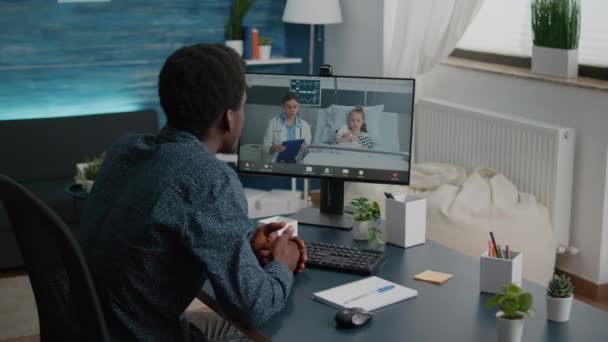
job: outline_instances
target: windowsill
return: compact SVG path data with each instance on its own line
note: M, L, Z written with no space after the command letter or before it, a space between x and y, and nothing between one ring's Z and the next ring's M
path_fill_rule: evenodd
M493 63L484 62L468 59L456 57L447 57L442 63L442 64L453 67L482 71L505 75L518 77L535 80L556 83L562 85L571 86L602 91L608 91L608 81L607 81L584 77L580 77L573 79L568 79L536 74L532 73L530 69L519 67Z
M299 58L276 57L273 57L269 59L246 60L245 61L247 66L263 65L286 64L294 64L301 63L303 59Z

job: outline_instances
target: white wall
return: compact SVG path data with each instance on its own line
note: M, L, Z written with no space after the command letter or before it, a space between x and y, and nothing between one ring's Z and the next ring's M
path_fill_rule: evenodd
M599 269L600 272L599 277L602 283L608 282L608 217L608 145L606 148L607 153L606 160L607 158L606 169L606 174L604 194L603 224L602 232L601 247L601 253Z
M579 256L561 256L558 260L558 265L570 272L597 283L608 283L608 186L607 182L608 110L608 92L561 85L490 73L439 65L427 75L417 79L417 97L434 97L467 105L530 118L576 129L576 142L571 229L571 244L581 249ZM383 2L376 0L343 0L341 4L344 16L344 24L328 26L325 50L326 62L332 64L336 70L343 70L348 73L357 72L362 75L382 76L382 55L375 52L383 50L378 44L384 40L378 35L383 29ZM369 34L360 34L361 29L367 30ZM366 25L360 23L364 18Z
M608 138L608 93L600 91L560 85L557 84L440 65L424 77L419 78L417 93L422 97L434 97L467 105L526 117L576 129L575 158L571 229L571 244L581 249L579 256L563 256L558 259L558 266L597 283L608 282L608 276L605 271L600 272L602 253L608 254L606 243L602 246L602 234L608 224L604 223L606 166Z
M341 0L341 7L343 18L343 23L325 26L325 49L324 62L332 65L334 75L365 76L377 76L382 74L383 38L383 27L382 23L383 11L382 0ZM369 63L369 61L381 61L378 63Z

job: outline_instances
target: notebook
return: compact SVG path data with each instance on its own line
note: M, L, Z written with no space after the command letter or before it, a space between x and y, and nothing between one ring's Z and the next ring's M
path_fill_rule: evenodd
M418 295L418 291L391 282L375 276L374 276L322 291L313 294L314 299L340 309L342 308L361 307L366 310L370 311L411 298Z
M304 143L304 139L298 139L294 140L288 140L282 142L282 146L286 147L286 149L278 154L277 161L279 163L283 162L284 163L294 163L296 162L295 158L300 150L300 146Z

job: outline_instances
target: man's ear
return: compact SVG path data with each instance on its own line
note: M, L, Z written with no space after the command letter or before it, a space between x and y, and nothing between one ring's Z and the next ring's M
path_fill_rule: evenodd
M235 122L235 118L234 117L235 113L232 110L228 109L222 114L222 128L223 128L225 132L231 132Z

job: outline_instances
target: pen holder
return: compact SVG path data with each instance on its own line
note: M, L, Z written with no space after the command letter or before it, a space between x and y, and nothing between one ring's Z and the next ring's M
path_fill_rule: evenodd
M298 234L298 221L287 217L277 216L273 216L275 217L272 217L261 220L258 221L258 226L267 224L275 222L284 222L286 223L285 228L283 228L277 231L277 236L281 236L283 232L288 226L292 226L294 230L293 235L293 236L297 236Z
M386 242L406 248L412 246L425 243L426 233L426 199L410 195L397 195L394 199L386 198L385 205L385 226Z
M522 281L523 253L515 251L510 251L510 259L506 259L491 257L489 257L486 251L480 258L480 292L493 293L493 294L498 292L502 286L514 283L521 287ZM505 250L502 255L506 254Z

